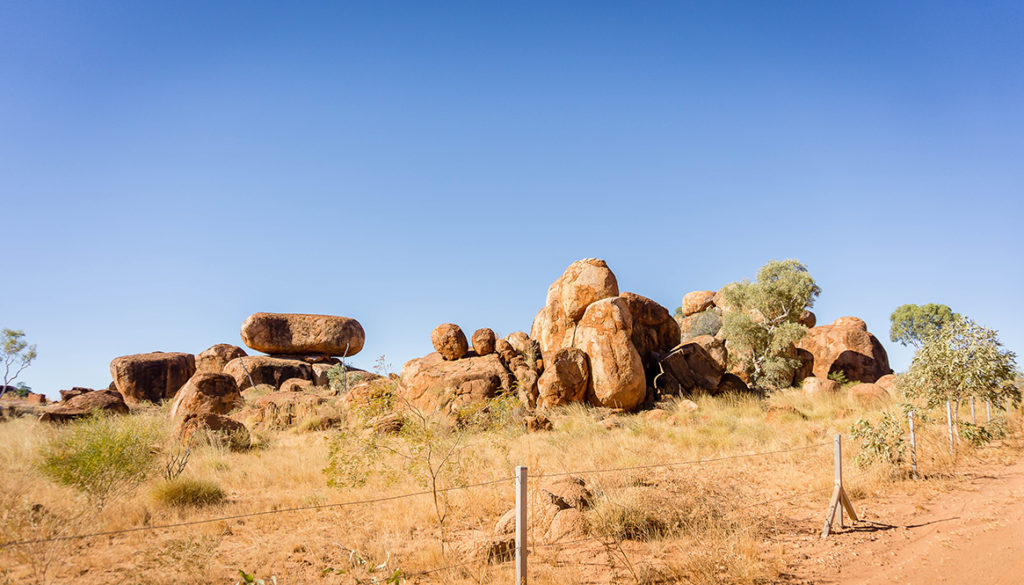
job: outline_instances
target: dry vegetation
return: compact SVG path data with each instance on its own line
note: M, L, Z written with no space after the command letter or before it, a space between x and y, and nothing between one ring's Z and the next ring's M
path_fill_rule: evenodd
M165 409L154 408L109 421L160 431L151 448L152 466L145 479L98 500L77 488L57 483L42 462L47 449L76 430L46 426L24 418L0 425L0 540L33 540L372 499L414 492L424 495L361 505L323 507L161 529L0 548L0 583L236 583L240 570L279 583L385 583L389 577L408 583L509 583L511 563L489 563L477 551L492 533L496 521L513 505L513 467L526 464L531 476L531 512L541 509L542 487L555 480L538 476L571 472L585 480L596 502L585 514L586 535L554 541L535 531L530 566L532 583L762 583L776 581L787 567L787 548L780 536L819 530L832 483L832 437L862 418L878 421L884 407L863 408L838 397L808 398L795 388L769 397L696 397L697 410L685 401L665 402L660 411L616 415L609 425L606 412L575 405L552 413L553 432L524 433L504 402L465 415L463 429L439 425L430 417L412 417L398 435L372 435L359 415L351 415L337 428L307 432L285 431L258 436L259 447L236 452L215 440L197 442L180 477L165 477L175 452ZM847 490L855 501L881 493L942 488L957 482L956 468L971 460L997 460L1017 457L1020 416L1009 421L1010 438L977 449L963 443L957 466L947 452L944 419L919 423L918 462L925 479L911 480L905 470L880 463L861 468L854 465L858 442L847 439ZM742 457L664 467L646 467L656 464L710 459L802 447L810 448L759 457ZM441 492L433 490L497 481L491 485ZM461 567L423 574L447 564Z

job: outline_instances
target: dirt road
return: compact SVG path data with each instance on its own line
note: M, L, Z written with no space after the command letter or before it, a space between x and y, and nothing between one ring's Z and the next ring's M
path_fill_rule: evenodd
M864 502L861 512L865 521L822 542L808 534L792 543L797 561L790 569L787 583L852 585L905 584L926 584L1015 585L1024 584L1024 460L1008 465L987 465L968 472L966 479L949 492L908 494Z

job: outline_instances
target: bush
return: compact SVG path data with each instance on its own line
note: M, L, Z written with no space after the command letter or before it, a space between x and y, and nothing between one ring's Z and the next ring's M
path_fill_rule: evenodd
M95 415L69 424L42 446L39 466L42 472L57 483L74 487L84 492L100 507L111 499L131 491L146 478L154 468L155 456L152 448L163 436L155 419L133 416L118 417Z
M892 412L885 412L876 426L864 419L858 420L851 428L851 437L862 439L861 445L861 451L855 458L857 465L864 466L876 462L882 462L894 467L901 465L904 461L904 431L901 419L897 418Z
M174 479L162 481L153 488L152 495L155 501L164 505L178 507L196 507L219 503L224 499L225 494L218 484L211 481L185 477L178 477Z

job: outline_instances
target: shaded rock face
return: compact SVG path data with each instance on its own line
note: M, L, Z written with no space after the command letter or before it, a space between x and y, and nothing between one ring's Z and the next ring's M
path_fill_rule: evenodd
M530 337L538 342L541 351L545 358L547 354L561 348L573 345L574 329L591 303L607 298L617 296L619 292L616 278L603 260L595 259L585 259L573 263L566 270L548 289L545 305L537 315L531 329Z
M268 384L278 388L285 381L292 378L298 378L304 380L313 380L313 373L312 366L302 361L277 358L265 356L249 356L234 359L225 366L224 373L233 377L240 391L248 388L253 385Z
M226 414L244 403L234 376L222 373L202 372L194 375L178 392L173 403L171 411L171 418L188 414Z
M478 356L485 356L495 351L496 337L492 329L486 328L482 328L474 332L472 338L473 349Z
M852 381L871 383L888 374L892 373L885 350L876 337L867 331L865 323L860 319L853 317L841 317L830 325L818 326L809 330L806 336L797 343L798 354L804 363L795 377L797 382L810 375L826 380L830 374L840 370Z
M585 353L589 359L590 373L587 389L587 401L597 406L632 410L641 404L646 394L645 374L640 356L631 340L633 321L626 301L619 296L597 301L588 306L576 330L573 346Z
M248 429L243 423L223 415L207 413L187 414L177 426L176 433L180 441L187 442L191 440L198 431L205 430L225 441L233 450L240 450L249 447L251 439Z
M512 377L496 354L476 357L468 357L454 361L444 360L441 355L435 352L424 357L411 360L403 366L398 392L415 407L423 410L451 412L472 402L487 399L512 390Z
M435 350L443 359L451 361L461 359L468 351L468 343L465 335L462 330L458 325L451 323L445 323L434 328L431 334L431 341Z
M684 316L689 316L707 310L715 305L714 301L716 294L714 291L699 290L693 291L684 295L681 308Z
M816 316L813 312L808 310L803 310L798 320L799 323L810 329L816 326Z
M230 344L222 343L214 345L200 353L196 357L196 371L203 373L209 372L214 373L222 373L227 363L236 358L248 355L242 348Z
M631 341L639 354L649 381L658 373L657 360L678 344L680 339L680 327L667 308L648 298L631 292L625 292L620 296L626 303L632 318L632 328Z
M64 422L85 416L97 410L113 414L128 414L129 409L120 393L110 390L101 390L81 394L70 399L50 406L46 408L40 418L40 422Z
M245 345L255 350L270 354L301 355L320 354L330 356L352 356L361 351L365 341L365 333L359 322L354 319L337 316L301 314L256 313L246 319L241 328L241 335Z
M164 399L172 398L177 392L192 376L196 372L195 359L192 354L153 352L118 357L111 361L110 370L117 389L128 405L136 405L146 401L156 403Z
M283 430L303 423L308 426L307 430L321 430L337 424L341 419L339 413L322 397L311 393L282 391L267 394L257 398L250 405L252 423L256 426L272 429Z
M746 383L739 377L730 373L725 373L720 380L717 391L718 394L741 394L749 392L750 390Z
M713 394L717 393L725 371L723 366L702 343L690 340L674 348L671 353L661 361L661 366L664 370L665 382L659 378L658 388L671 393L676 385L681 392L687 393L699 390ZM715 342L719 341L711 338Z
M538 388L539 392L538 405L545 407L553 407L583 401L585 397L589 375L589 366L587 356L580 350L576 348L564 348L555 352L538 381Z

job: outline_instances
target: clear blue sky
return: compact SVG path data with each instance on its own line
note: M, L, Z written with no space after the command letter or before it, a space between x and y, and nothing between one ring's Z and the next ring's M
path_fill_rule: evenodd
M37 391L108 384L111 357L154 350L198 352L219 341L240 344L241 321L255 311L329 313L358 318L368 334L356 364L368 368L381 353L395 366L431 351L429 331L442 321L506 332L528 329L550 283L575 259L601 256L617 274L620 285L674 308L684 293L750 277L769 258L800 258L824 290L815 308L821 323L843 315L861 316L886 345L896 369L907 367L911 353L888 341L888 315L901 303L944 303L999 331L1009 348L1024 353L1022 246L1024 242L1024 9L1020 3L643 2L361 3L47 2L33 0L0 3L0 213L4 243L0 326L25 330L41 356L23 377Z

